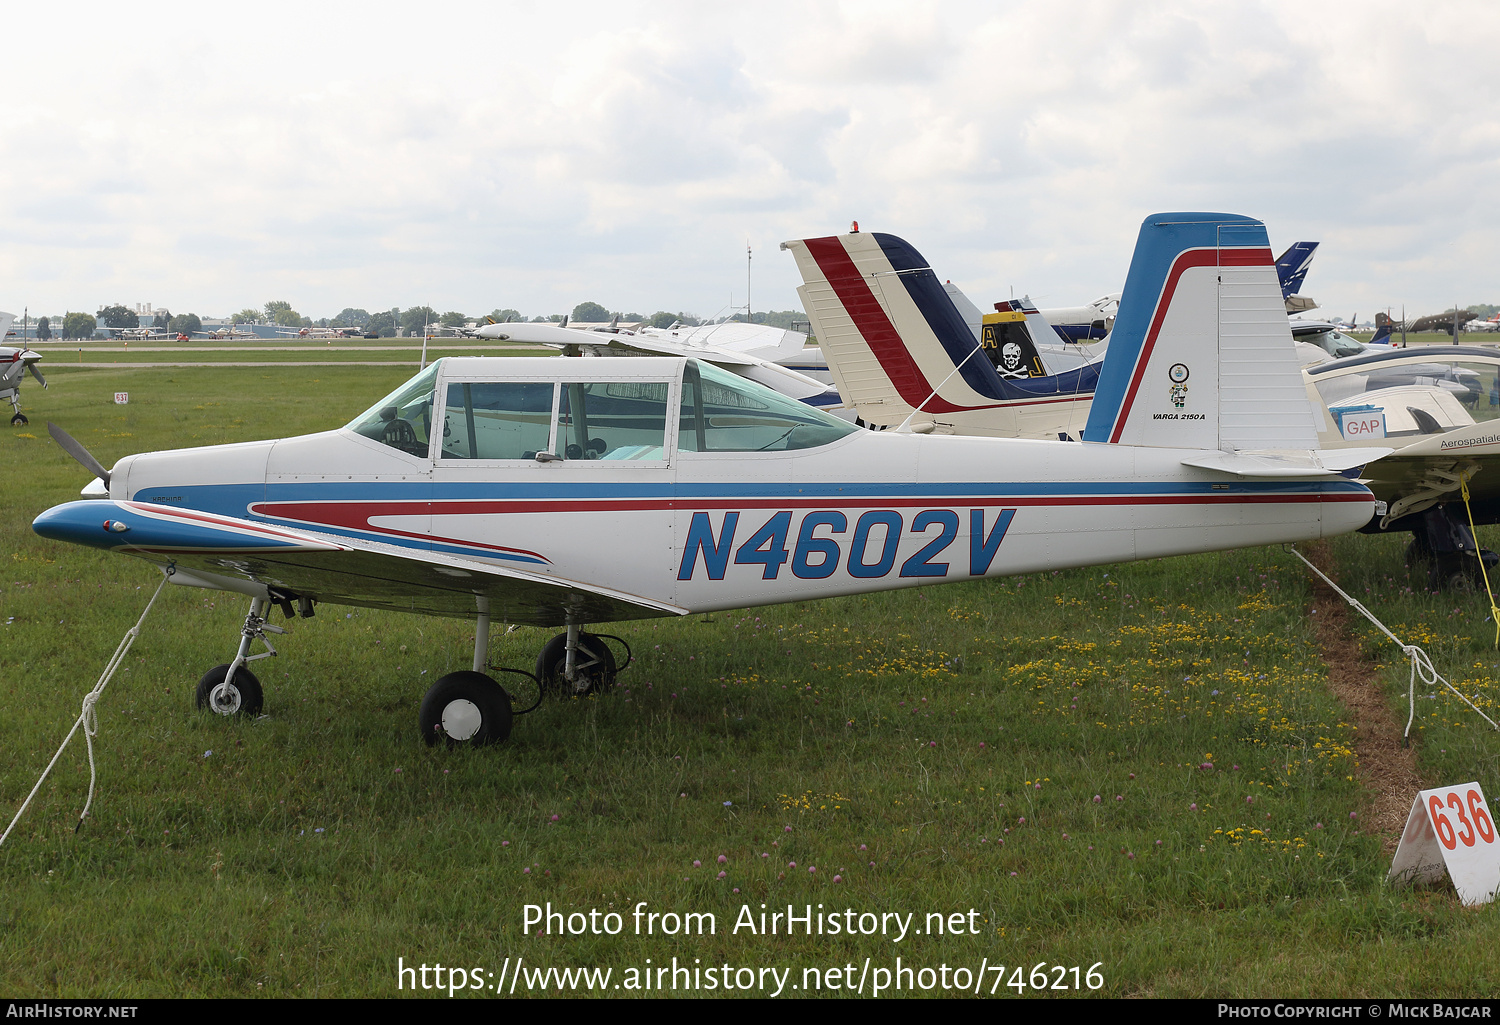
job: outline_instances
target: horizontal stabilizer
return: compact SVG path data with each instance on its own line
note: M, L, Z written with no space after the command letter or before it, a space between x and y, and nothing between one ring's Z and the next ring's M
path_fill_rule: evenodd
M1327 450L1250 450L1199 454L1182 460L1183 465L1231 473L1243 477L1319 477L1340 476L1392 453L1392 448L1370 447Z

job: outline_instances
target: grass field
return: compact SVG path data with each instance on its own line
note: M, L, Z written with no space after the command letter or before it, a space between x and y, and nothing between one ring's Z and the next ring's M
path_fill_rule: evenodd
M1107 996L1491 996L1500 986L1500 910L1461 908L1448 886L1420 892L1386 886L1385 838L1366 830L1359 736L1328 689L1301 564L1280 550L1259 549L611 627L638 658L611 694L544 704L498 749L430 750L416 737L416 708L429 681L470 661L471 626L325 605L256 666L267 691L265 718L233 722L193 710L193 687L204 669L229 659L245 609L237 596L168 587L99 707L99 789L89 821L74 833L90 772L78 737L0 854L0 994L12 996L398 996L397 962L470 968L460 986L513 966L611 969L606 995L632 994L630 973L668 965L788 970L783 996L852 987L861 970L933 969L932 996L964 976L986 993ZM79 702L160 579L145 563L45 542L28 529L37 512L75 496L88 477L37 428L54 419L108 464L133 451L289 435L341 425L411 373L404 367L73 371L48 363L50 390L26 389L33 426L0 435L7 486L0 490L0 808L7 823L78 713ZM1400 539L1350 536L1332 546L1343 583L1495 714L1493 627L1480 599L1430 594L1405 579ZM1442 695L1419 702L1418 767L1430 784L1476 780L1500 794L1500 739ZM765 910L913 915L907 935L760 935ZM527 904L622 915L619 935L538 935L522 928ZM637 935L633 910L715 916L714 934ZM1364 633L1394 714L1405 720L1405 662ZM526 628L495 639L492 661L529 668L547 633ZM515 995L557 991L525 976ZM758 927L734 931L745 907Z

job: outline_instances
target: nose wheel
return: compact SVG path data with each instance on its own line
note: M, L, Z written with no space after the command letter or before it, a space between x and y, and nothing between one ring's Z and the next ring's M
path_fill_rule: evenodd
M241 714L252 716L260 713L263 706L263 690L257 677L243 666L236 670L232 680L228 679L230 664L223 664L212 669L199 680L196 693L197 708L225 716Z
M29 419L22 413L16 411L10 419L11 426L24 426L29 424Z
M235 660L231 663L217 666L207 672L199 681L196 692L196 704L199 709L225 716L244 715L259 715L263 707L263 690L259 680L248 668L245 663L276 655L275 648L266 636L267 632L285 634L287 630L267 623L264 617L267 601L259 597L252 599L250 610L242 627L239 647ZM250 655L252 643L258 641L268 650Z

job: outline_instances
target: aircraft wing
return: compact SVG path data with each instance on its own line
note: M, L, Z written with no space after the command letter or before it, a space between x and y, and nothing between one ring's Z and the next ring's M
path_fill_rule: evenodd
M80 501L58 506L40 515L32 526L42 536L135 555L162 567L176 583L230 590L263 597L306 597L322 602L466 618L485 610L495 621L538 626L561 626L572 621L600 622L687 614L688 610L668 603L583 582L377 542L282 527L193 510L129 501Z
M474 330L474 337L490 340L564 348L570 346L588 346L666 355L701 355L709 358L701 346L691 347L671 340L603 331L592 331L561 327L555 324L518 322L487 325ZM757 361L741 354L714 350L711 357L715 362L737 365L752 365Z
M475 330L474 336L491 340L543 345L559 348L577 346L635 352L653 355L683 356L707 361L801 401L837 392L821 381L761 357L708 344L669 337L664 333L630 333L598 332L559 327L553 324L504 323L488 325Z

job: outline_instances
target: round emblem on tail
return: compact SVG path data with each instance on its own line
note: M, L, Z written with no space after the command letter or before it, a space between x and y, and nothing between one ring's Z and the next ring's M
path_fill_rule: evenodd
M1178 384L1185 382L1189 376L1189 368L1184 363L1175 363L1169 369L1168 374L1171 381Z

